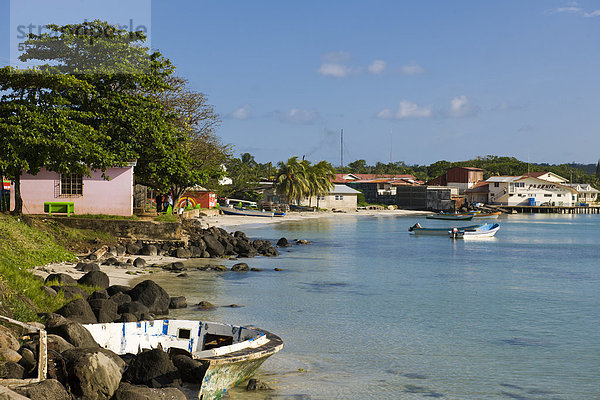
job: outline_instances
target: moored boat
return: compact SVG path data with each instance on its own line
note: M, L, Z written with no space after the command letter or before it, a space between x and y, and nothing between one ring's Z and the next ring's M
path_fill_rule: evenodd
M473 214L473 218L476 219L497 219L501 214L501 212L495 212L491 213L477 213Z
M99 345L121 355L129 353L134 354L141 350L160 347L169 353L185 354L202 363L206 369L198 395L199 400L218 399L223 397L228 389L244 381L269 357L283 348L283 342L277 335L252 327L244 327L211 322L188 320L164 320L90 324L84 325Z
M469 239L486 238L493 237L500 228L500 225L497 223L492 224L486 223L474 229L462 229L454 228L448 232L449 237L455 239Z
M435 214L427 215L426 218L428 219L432 219L453 220L470 220L475 216L471 215L463 214L459 214L453 213L455 214L445 213L437 213L439 214Z
M221 212L226 215L250 216L267 217L271 217L276 216L274 212L258 210L244 209L240 209L233 207L220 207Z
M460 230L471 229L475 229L481 227L483 224L458 227L434 228L426 228L422 227L418 222L416 224L408 228L408 231L416 235L431 235L444 236L448 235L449 231L450 231L456 228Z

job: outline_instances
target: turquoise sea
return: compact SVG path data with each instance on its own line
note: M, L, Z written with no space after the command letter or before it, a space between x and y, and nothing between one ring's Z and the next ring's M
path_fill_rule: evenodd
M231 399L541 399L600 399L600 215L511 215L500 219L501 229L494 239L475 241L453 241L445 237L417 237L407 234L408 227L419 221L423 226L441 226L449 222L427 220L423 217L344 217L275 224L243 229L251 238L312 240L313 244L282 249L280 257L244 259L251 267L263 268L262 272L206 272L190 270L187 279L157 275L157 281L173 295L186 295L191 305L205 299L219 306L242 305L238 308L220 307L212 311L197 311L192 307L171 314L176 317L258 326L282 336L286 349L267 360L257 375L275 390L252 395L239 388L231 391ZM219 262L231 266L235 261Z

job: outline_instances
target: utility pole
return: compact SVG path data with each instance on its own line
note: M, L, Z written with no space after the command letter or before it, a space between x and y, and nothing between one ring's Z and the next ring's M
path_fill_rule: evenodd
M343 129L341 129L341 139L340 156L340 161L341 167L343 170L344 165L343 158Z
M392 164L393 160L392 153L393 155L392 148L393 150L392 133L392 129L390 129L390 164Z

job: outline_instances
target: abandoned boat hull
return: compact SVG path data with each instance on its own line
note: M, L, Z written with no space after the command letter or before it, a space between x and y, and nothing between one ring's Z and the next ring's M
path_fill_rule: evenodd
M269 357L283 348L283 342L277 335L252 327L244 327L218 323L187 320L157 320L135 322L90 324L84 325L100 345L118 354L137 354L140 349L156 348L160 345L166 351L184 351L207 367L198 395L200 400L219 399L232 387L250 377L259 366Z

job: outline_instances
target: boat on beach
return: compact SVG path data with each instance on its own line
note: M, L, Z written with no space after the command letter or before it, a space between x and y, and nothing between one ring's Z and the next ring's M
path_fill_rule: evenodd
M474 216L475 215L469 214L460 214L452 213L454 214L447 213L443 213L442 211L442 213L427 215L426 218L429 219L453 220L471 220Z
M422 235L443 236L447 236L449 232L456 228L460 230L471 229L476 229L482 226L483 224L474 225L459 227L432 228L428 228L422 227L418 222L416 224L408 228L408 231L416 235Z
M91 324L82 325L88 330L99 345L120 355L129 354L137 354L140 350L160 347L171 354L185 354L202 363L206 370L198 394L199 400L221 399L229 389L249 378L266 359L283 348L283 341L276 335L254 327L245 327L205 321L164 319L164 320Z
M223 214L228 215L248 216L267 217L272 217L276 216L275 212L258 210L244 209L245 208L226 207L223 206L219 208ZM286 214L284 212L283 215L276 215L278 216L282 216Z
M494 236L500 228L500 226L498 223L490 224L492 223L487 223L473 229L466 229L452 228L448 233L449 237L453 239L468 239L489 238Z

